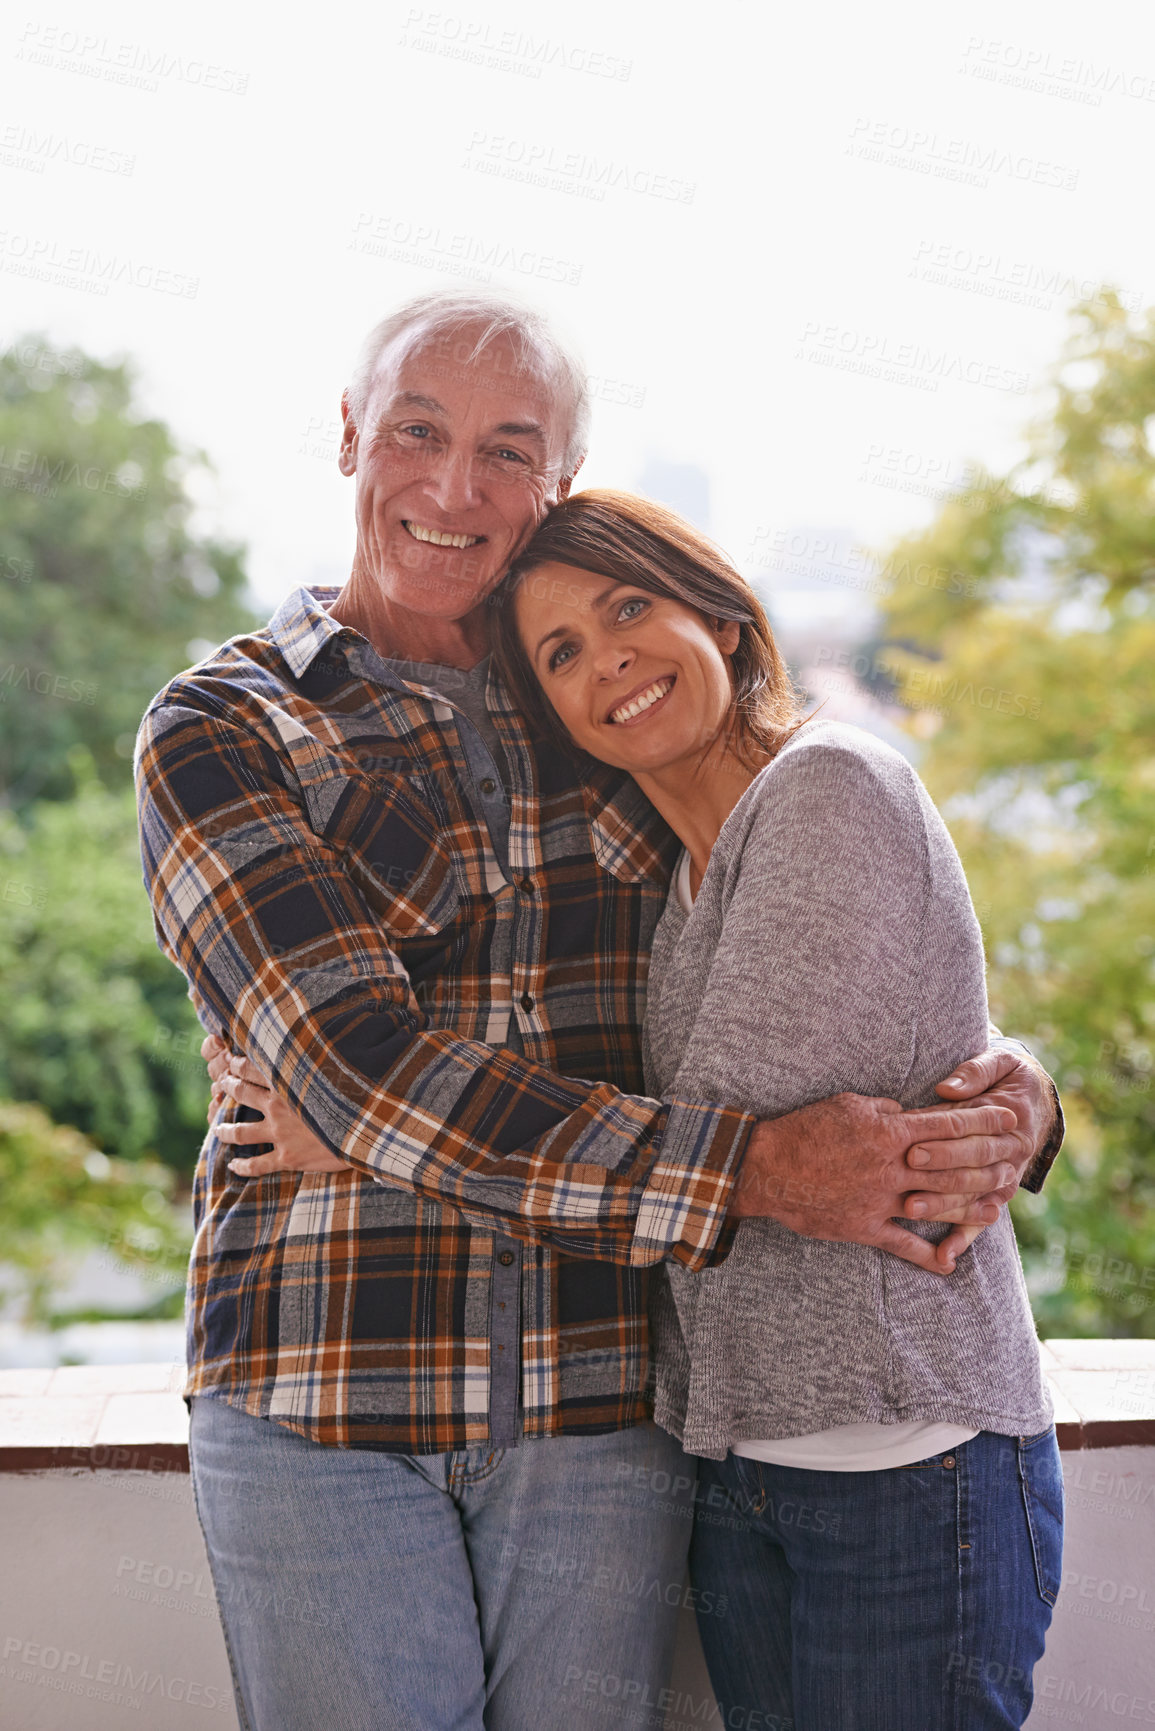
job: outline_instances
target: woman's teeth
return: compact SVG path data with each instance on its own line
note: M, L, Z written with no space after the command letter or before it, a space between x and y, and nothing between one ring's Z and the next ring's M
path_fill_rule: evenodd
M612 724L620 724L633 718L651 706L669 692L674 682L673 677L667 677L654 683L626 704L611 713L609 719Z
M421 526L406 520L404 525L411 536L420 541L442 546L450 546L456 548L466 548L477 544L482 538L478 536L472 536L461 534L452 534Z

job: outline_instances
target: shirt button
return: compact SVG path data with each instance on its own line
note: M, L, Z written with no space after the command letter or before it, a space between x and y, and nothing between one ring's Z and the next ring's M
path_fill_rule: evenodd
M534 892L534 885L531 878L526 877L521 880L518 887L523 894L527 896L532 896Z
M513 1264L515 1257L513 1252L507 1250L501 1252L498 1259L501 1265L507 1267Z
M494 779L490 777L484 777L479 784L480 790L484 796L492 796L496 790L496 783Z
M522 995L520 1001L521 1007L528 1012L533 1010L535 1001L532 995L527 992Z

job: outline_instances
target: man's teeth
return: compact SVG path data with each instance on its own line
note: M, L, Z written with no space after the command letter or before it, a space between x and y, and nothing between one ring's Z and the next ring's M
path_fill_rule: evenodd
M610 713L610 721L614 724L619 724L629 720L649 707L665 695L671 689L674 682L672 678L665 678L656 682L634 698L628 704Z
M483 538L461 534L452 534L425 527L406 521L405 526L408 532L417 540L441 546L448 546L456 548L467 548L477 544Z

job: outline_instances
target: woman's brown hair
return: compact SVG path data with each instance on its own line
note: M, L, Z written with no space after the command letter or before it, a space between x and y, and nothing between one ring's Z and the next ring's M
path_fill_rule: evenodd
M739 623L739 642L730 660L734 682L733 742L737 752L753 766L773 756L802 722L797 697L764 611L751 587L714 544L670 509L639 496L608 489L591 489L564 500L546 516L494 595L493 649L498 668L513 700L535 730L573 754L575 745L541 688L522 643L516 620L516 599L520 586L537 567L554 562L573 566L687 605L709 618Z

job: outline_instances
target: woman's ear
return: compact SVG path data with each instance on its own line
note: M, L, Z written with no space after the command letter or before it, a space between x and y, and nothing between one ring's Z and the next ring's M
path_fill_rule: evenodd
M738 621L717 618L714 622L714 629L721 652L728 656L732 655L738 646L741 634L741 627Z

